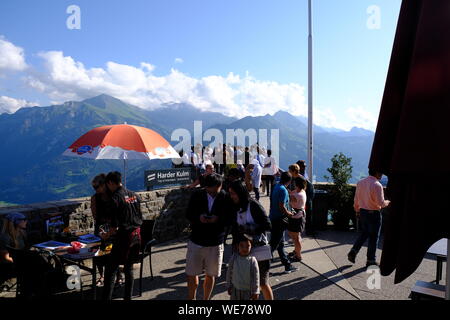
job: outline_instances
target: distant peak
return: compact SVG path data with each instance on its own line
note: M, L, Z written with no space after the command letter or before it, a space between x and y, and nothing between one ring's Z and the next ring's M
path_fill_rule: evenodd
M121 100L109 95L105 94L102 94L82 101L82 103L93 105L93 106L101 108L106 108L110 105L124 105L122 106L129 105Z
M290 115L292 116L289 112L282 110L278 111L273 115Z
M103 101L112 101L110 100L117 101L122 101L118 99L109 95L105 94L100 94L100 95L87 99L81 102Z

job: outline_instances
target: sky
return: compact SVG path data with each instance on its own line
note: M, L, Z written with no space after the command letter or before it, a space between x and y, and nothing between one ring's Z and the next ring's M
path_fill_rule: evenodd
M69 0L1 0L0 5L0 112L12 113L21 108L35 105L46 106L73 100L78 101L105 93L146 109L154 109L169 103L189 103L203 110L218 111L227 115L239 117L272 114L282 109L296 115L307 116L308 55L307 0ZM318 125L348 130L355 126L375 130L381 103L400 8L401 0L313 0L314 66L314 122Z

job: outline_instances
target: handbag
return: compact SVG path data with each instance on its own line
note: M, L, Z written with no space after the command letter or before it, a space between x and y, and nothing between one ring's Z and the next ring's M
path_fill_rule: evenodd
M285 216L284 217L280 219L280 223L283 228L287 228L287 227L289 224L289 217Z

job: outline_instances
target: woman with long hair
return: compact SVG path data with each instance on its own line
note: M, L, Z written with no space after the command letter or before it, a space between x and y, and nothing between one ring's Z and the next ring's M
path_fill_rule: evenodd
M231 198L235 205L232 218L233 238L233 244L235 245L242 234L247 234L253 238L253 248L255 249L261 246L267 246L268 244L266 232L271 230L271 223L262 205L251 197L244 182L241 180L237 180L232 182L228 190ZM260 288L263 294L265 300L272 300L274 299L272 290L269 283L270 258L268 258L258 262L260 274Z

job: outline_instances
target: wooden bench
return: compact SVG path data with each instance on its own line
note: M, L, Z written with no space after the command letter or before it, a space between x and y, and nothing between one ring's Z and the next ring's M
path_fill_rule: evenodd
M445 286L426 282L422 281L417 281L414 287L412 288L410 296L412 300L445 300L445 292L446 294Z

